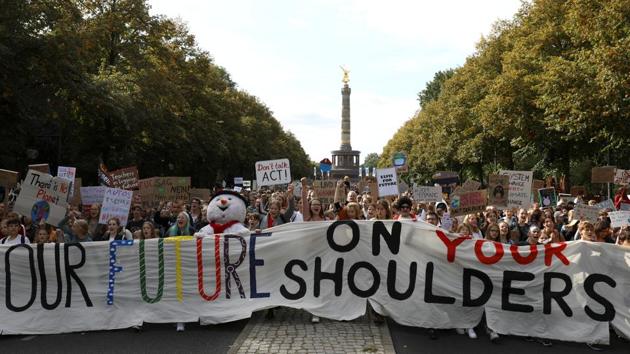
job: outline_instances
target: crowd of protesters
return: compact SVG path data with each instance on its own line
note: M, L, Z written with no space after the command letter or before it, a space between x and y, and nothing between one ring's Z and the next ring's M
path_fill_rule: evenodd
M409 191L395 197L375 199L368 191L358 191L348 178L337 181L333 203L324 204L313 188L309 187L306 178L302 178L299 186L302 192L294 196L294 186L290 185L286 190L263 189L255 191L241 190L243 197L249 201L245 226L254 232L291 222L306 222L336 220L403 220L428 223L453 233L513 245L530 245L582 240L592 242L604 242L630 248L630 227L613 228L607 213L613 209L602 210L597 221L580 220L574 213L576 203L595 205L595 200L583 200L582 196L569 201L561 200L553 207L542 208L535 202L527 209L500 209L490 205L483 211L456 217L450 216L447 201L429 203L415 200ZM126 226L121 225L119 218L110 218L105 225L99 223L100 205L96 204L84 207L81 212L77 207L69 207L65 218L57 225L50 225L43 222L35 223L28 216L10 212L5 204L0 203L0 244L37 243L67 243L155 238L188 235L192 235L208 224L206 217L208 200L193 198L189 201L176 200L162 203L156 208L143 208L140 200L134 199ZM618 209L620 202L629 202L625 188L621 188L613 200ZM473 328L457 330L462 334L466 333L470 338L478 338ZM498 334L486 328L492 342L499 338ZM382 322L382 317L371 310L374 321ZM435 330L429 329L430 338L436 338ZM548 340L539 340L543 345L551 345ZM319 322L319 318L313 315L312 322Z

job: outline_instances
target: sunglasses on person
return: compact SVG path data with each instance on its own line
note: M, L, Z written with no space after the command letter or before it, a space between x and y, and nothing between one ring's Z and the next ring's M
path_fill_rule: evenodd
M412 208L410 206L405 204L406 205L402 205L401 204L400 209L408 209Z

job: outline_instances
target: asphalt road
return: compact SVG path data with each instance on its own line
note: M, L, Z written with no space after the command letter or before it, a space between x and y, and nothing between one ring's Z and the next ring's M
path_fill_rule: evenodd
M219 325L203 326L196 324L187 324L185 332L176 332L174 324L146 324L141 332L132 329L37 336L0 336L0 352L5 353L128 353L222 353L227 353L231 345L236 339L248 320L243 320Z
M528 342L523 337L503 336L497 344L491 343L485 332L480 329L476 329L477 339L470 339L465 335L459 335L453 330L437 330L438 339L433 340L429 338L426 329L399 325L388 319L389 327L395 349L398 354L448 354L452 353L477 354L501 353L518 354L557 354L592 354L598 352L591 349L585 344L566 342L552 341L552 347L545 347L537 342ZM620 354L630 354L630 343L622 341L611 333L611 346L605 348L601 353Z

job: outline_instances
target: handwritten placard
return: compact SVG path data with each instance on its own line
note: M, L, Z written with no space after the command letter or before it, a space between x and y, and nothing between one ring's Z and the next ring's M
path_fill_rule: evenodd
M105 191L99 219L99 224L106 224L109 219L114 217L119 219L122 227L126 226L128 219L130 207L133 195L132 191L115 188L106 188Z
M614 182L616 170L615 166L605 166L603 167L594 167L592 170L591 183L610 183Z
M258 186L265 186L291 183L292 179L291 180L290 164L288 159L275 160L259 161L255 163L256 179Z
M533 171L517 171L503 170L499 174L509 176L509 186L508 207L513 208L528 208L531 204L531 194L533 175Z
M313 183L313 188L315 195L320 201L322 205L325 209L334 202L334 195L336 186L334 181L328 180L314 180Z
M49 224L56 225L64 218L66 211L67 200L69 192L69 182L65 179L48 174L33 170L29 170L21 186L21 190L14 207L14 211L24 215L30 215L35 225L42 220Z
M160 202L164 202L180 200L187 201L190 199L190 193L191 177L153 177L151 178L139 180L138 184L143 208L154 208L159 206Z
M81 199L81 203L84 205L102 204L104 195L106 187L102 186L89 186L80 188Z
M127 167L109 172L112 187L121 189L132 190L138 188L139 174L138 170L136 166Z
M611 226L614 228L628 226L630 226L630 211L616 211L614 212L610 212L609 211L608 216L611 220Z
M450 201L451 216L456 216L483 211L487 205L487 190L479 190L475 191L460 191L452 195Z
M574 208L574 218L577 218L579 220L583 219L594 223L598 220L600 209L598 206L591 206L583 204L576 204Z
M489 203L487 204L497 207L504 208L508 206L509 192L509 176L504 175L491 174L489 177L489 186L488 190L489 194Z
M398 188L396 168L392 167L393 168L378 169L376 170L378 189L378 193L380 197L391 196L395 196L399 194L399 190Z
M0 203L4 203L8 202L8 200L11 190L16 187L18 180L19 176L18 172L8 170L0 169Z
M413 197L415 201L422 202L438 202L442 200L442 187L438 185L439 186L419 186L414 184L413 191Z

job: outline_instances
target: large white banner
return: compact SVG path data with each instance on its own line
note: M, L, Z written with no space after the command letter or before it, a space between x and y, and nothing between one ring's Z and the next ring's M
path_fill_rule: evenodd
M448 235L426 223L407 221L339 221L333 222L289 223L252 236L220 235L199 239L187 236L143 241L123 241L64 244L0 246L0 264L6 265L0 273L0 331L4 334L40 334L123 328L147 322L187 322L218 323L247 318L255 311L275 306L302 308L316 315L338 320L351 320L365 313L367 300L379 312L404 325L438 328L469 328L478 325L485 310L488 326L498 333L582 342L608 342L609 322L630 337L630 251L615 245L582 241L520 247Z

